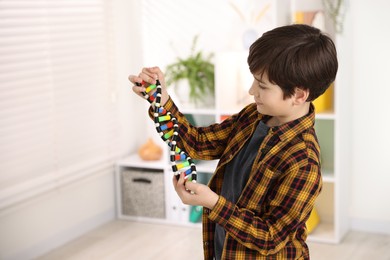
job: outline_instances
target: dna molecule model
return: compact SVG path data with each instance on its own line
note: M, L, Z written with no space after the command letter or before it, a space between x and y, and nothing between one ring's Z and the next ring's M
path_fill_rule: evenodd
M144 92L142 92L143 97L151 104L154 106L153 116L156 130L159 134L161 138L170 148L170 159L172 170L177 179L179 177L181 172L184 172L186 177L188 181L196 182L197 178L196 167L191 157L182 149L177 146L178 131L179 127L177 120L174 116L161 105L161 99L162 87L158 79L155 84L148 85L144 82L140 83L136 83L137 86L143 86L146 88Z

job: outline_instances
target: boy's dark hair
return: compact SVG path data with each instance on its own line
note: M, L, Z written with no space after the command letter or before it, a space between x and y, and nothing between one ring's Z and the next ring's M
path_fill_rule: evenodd
M309 90L309 96L307 101L312 101L325 92L325 91L335 79L337 73L338 67L337 55L335 46L332 40L318 29L307 25L298 24L279 27L265 33L251 45L249 52L248 61L249 68L252 74L258 74L262 75L266 73L270 82L279 86L282 90L285 98L289 97L293 95L296 87Z

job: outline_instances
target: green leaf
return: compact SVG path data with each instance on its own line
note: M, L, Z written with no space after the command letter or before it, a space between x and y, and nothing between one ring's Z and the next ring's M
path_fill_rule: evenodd
M196 51L196 46L198 38L198 35L196 35L193 40L191 48L191 54L186 58L182 58L178 57L175 62L169 64L166 68L166 81L168 86L172 86L180 80L187 79L189 84L190 90L190 100L196 103L202 99L206 95L214 95L214 65L211 61L214 55L211 53L206 56L205 57L202 51Z

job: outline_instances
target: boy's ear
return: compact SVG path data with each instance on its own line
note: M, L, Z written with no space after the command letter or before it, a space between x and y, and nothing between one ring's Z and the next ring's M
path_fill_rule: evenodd
M309 96L309 90L307 89L305 89L297 87L295 88L294 99L294 104L298 105L302 104L306 102Z

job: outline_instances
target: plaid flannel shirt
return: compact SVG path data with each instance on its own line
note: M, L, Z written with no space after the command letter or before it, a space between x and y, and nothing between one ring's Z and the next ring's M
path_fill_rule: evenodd
M320 164L319 145L314 128L315 116L313 104L311 105L309 114L291 122L275 127L271 127L259 149L253 164L249 179L237 203L233 204L221 196L214 208L210 210L205 208L203 212L203 237L204 259L210 260L214 259L214 238L215 222L220 225L227 231L221 259L309 259L309 251L305 242L307 235L305 224L314 205L315 200L321 191L322 183ZM193 127L180 112L171 99L163 106L177 118L179 125L179 135L178 146L185 150L193 159L209 160L219 159L218 165L208 185L215 193L220 194L225 167L230 160L234 157L253 134L258 123L264 116L257 112L256 104L247 105L243 110L220 123L205 127Z

